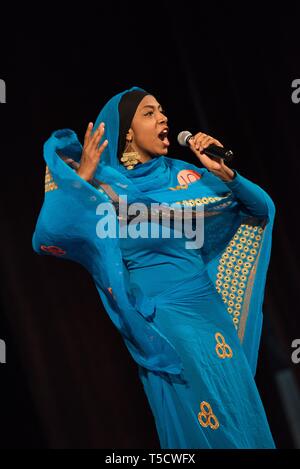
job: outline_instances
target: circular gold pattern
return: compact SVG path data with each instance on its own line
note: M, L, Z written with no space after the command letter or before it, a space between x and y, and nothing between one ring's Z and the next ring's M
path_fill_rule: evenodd
M233 323L237 329L239 321L238 316L240 317L243 300L247 285L247 280L250 272L255 263L262 237L263 230L260 226L241 225L231 240L223 253L219 262L218 271L227 273L224 278L217 273L216 285L223 299L224 303L227 303L227 310L229 314L233 315ZM233 312L233 306L236 310ZM225 297L229 297L228 301ZM229 293L227 288L230 288Z
M198 420L202 427L209 427L213 430L214 430L218 429L220 425L218 420L216 416L214 414L210 405L210 404L205 401L202 401L200 405L200 410L202 411L198 413Z
M228 197L228 195L220 197L205 196L207 197L197 198L193 199L176 201L175 203L177 203L186 206L193 206L197 205L197 206L216 202ZM188 185L186 184L181 186L177 186L174 188L172 187L168 188L172 190L181 189L187 189Z
M215 334L215 338L217 343L215 349L218 356L222 359L228 358L232 358L233 354L231 347L227 344L223 335L219 332L218 332Z

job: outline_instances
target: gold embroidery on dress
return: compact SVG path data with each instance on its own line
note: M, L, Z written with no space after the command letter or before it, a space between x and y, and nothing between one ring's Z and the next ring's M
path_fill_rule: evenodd
M180 204L184 206L190 206L203 205L216 202L224 199L231 195L228 193L223 196L207 196L200 198L177 201L174 203ZM183 187L185 186L181 186L181 188Z
M210 405L210 404L205 401L202 401L200 405L201 412L198 413L198 420L201 425L201 426L205 427L209 426L210 428L214 430L218 429L220 425L218 420L216 416L214 414Z
M45 192L52 191L59 188L58 187L56 183L55 183L53 178L49 170L48 166L46 166L45 177Z
M223 335L219 332L218 331L215 335L215 338L217 343L215 349L217 354L221 359L230 358L234 355L233 354L231 347L227 344Z
M169 187L169 190L173 190L173 191L175 190L188 189L189 185L188 184L184 184L182 185L178 185L174 187Z
M260 250L262 243L264 229L259 225L254 225L242 224L237 231L229 243L219 262L216 284L216 288L227 307L227 311L232 317L233 324L238 331L239 339L243 339L250 301ZM243 327L240 329L241 323Z

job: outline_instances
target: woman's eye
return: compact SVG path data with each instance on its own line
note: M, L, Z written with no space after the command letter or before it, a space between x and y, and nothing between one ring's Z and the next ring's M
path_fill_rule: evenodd
M154 114L154 112L152 111L148 111L145 115L145 116ZM159 111L160 113L165 115L165 111L162 109Z

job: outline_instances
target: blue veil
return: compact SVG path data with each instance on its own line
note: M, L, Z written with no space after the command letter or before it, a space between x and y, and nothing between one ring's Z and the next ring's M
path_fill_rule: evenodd
M234 189L236 182L224 183L207 170L178 159L158 155L150 164L150 178L135 178L139 171L139 167L129 172L119 161L117 155L119 128L118 103L125 92L141 88L133 87L116 95L105 104L94 125L95 130L102 121L106 124L105 136L109 143L103 153L94 178L97 184L93 185L80 178L63 157L80 162L82 147L75 132L70 129L55 130L44 145L44 158L46 165L45 196L32 239L33 249L39 254L56 256L78 262L88 270L92 276L104 307L123 339L134 360L147 369L177 374L182 370L181 360L172 344L153 323L155 308L151 298L140 292L132 293L128 272L123 259L118 236L102 238L97 235L96 225L105 217L96 210L100 203L107 203L106 219L111 219L118 235L119 220L115 209L126 194L127 203L140 202L149 205L154 202L163 203L166 208L177 203L179 211L185 206L192 215L200 205L204 219L204 242L202 253L209 276L223 300L228 313L232 315L233 322L251 369L255 374L262 322L262 308L267 271L270 257L272 232L275 212L274 203L265 191L236 172L236 181L255 191L263 199L266 209L263 213L253 213L237 198ZM196 171L202 177L185 186L175 188L176 175L182 170ZM244 289L230 297L226 284L226 275L230 272L243 280ZM239 319L232 314L235 307L239 309ZM150 184L154 177L156 190ZM147 169L148 162L140 166ZM236 262L237 251L241 254Z

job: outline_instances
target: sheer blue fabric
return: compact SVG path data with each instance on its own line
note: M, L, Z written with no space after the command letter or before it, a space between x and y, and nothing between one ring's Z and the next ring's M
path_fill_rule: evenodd
M121 334L128 349L136 363L154 415L162 447L209 447L236 448L275 447L254 381L262 324L262 309L266 279L270 257L275 208L273 201L264 190L235 171L235 178L226 184L207 170L181 160L159 155L129 171L118 161L117 154L119 125L118 104L126 90L108 101L97 118L94 129L103 121L106 125L106 137L109 143L102 156L96 172L94 186L80 178L64 159L80 160L82 147L75 132L70 129L55 130L43 147L46 166L45 197L33 236L33 249L40 254L53 255L79 262L89 271L93 278L103 304L112 321ZM150 223L146 215L140 217L139 230L149 230L154 223L160 228L158 238L123 238L120 207L126 203L158 204L166 214L172 207L173 221L185 210L194 228L198 220L202 220L203 244L195 249L186 249L187 236L164 238L164 223L160 220ZM104 238L99 237L99 227L106 226L108 235ZM100 204L106 204L105 215L99 208ZM241 436L240 425L244 425L246 434ZM238 394L230 397L230 389Z

